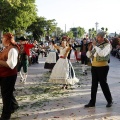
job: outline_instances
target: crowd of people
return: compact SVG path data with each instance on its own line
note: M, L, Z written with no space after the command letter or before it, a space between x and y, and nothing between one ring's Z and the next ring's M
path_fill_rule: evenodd
M25 83L27 78L28 68L29 64L39 63L38 58L41 53L42 57L46 57L44 68L49 70L51 74L49 80L49 82L56 84L60 84L62 85L61 89L68 89L69 85L73 85L78 82L80 80L76 77L74 69L72 65L74 59L76 63L77 62L81 61L81 67L83 75L87 75L87 66L90 61L92 78L91 93L91 98L88 104L85 105L85 108L91 107L95 107L97 90L99 82L103 92L103 93L106 99L107 103L106 107L111 107L113 103L113 101L111 93L109 87L107 83L107 76L109 69L109 65L111 49L113 51L111 44L114 41L110 41L105 38L105 33L103 32L99 32L96 39L90 40L87 38L85 38L79 43L68 37L62 37L60 43L56 43L53 39L46 44L39 44L36 40L32 43L30 43L28 39L24 37L20 37L18 43L15 42L14 37L11 33L7 33L3 35L2 42L4 46L0 53L0 82L1 90L3 105L2 114L0 120L9 120L11 116L11 114L15 112L19 107L19 106L13 94L16 80L17 78L17 74L20 74L21 79L20 80L21 83Z
M114 37L110 39L110 41L112 45L112 49L111 54L115 57L117 57L120 61L120 37Z

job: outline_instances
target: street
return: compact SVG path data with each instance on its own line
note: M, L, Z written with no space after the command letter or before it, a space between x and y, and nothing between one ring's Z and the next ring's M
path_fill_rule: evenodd
M84 105L88 103L90 99L91 81L91 76L90 67L88 67L88 75L86 76L82 75L81 64L79 63L73 63L74 68L76 73L76 75L80 80L80 82L74 86L69 86L71 87L67 90L61 90L61 85L54 85L48 82L50 73L46 70L44 68L44 64L45 58L39 58L39 64L34 64L29 67L28 77L27 80L26 84L22 84L18 81L20 80L19 75L16 84L16 89L15 94L17 99L20 106L20 108L17 112L13 114L11 119L18 120L35 120L33 119L40 120L120 120L120 72L120 61L116 58L112 56L111 55L110 68L110 69L108 77L108 81L112 95L114 103L112 107L110 108L106 108L107 103L99 86L98 90L96 106L95 108L90 108L84 109ZM0 98L0 107L2 106L2 102Z

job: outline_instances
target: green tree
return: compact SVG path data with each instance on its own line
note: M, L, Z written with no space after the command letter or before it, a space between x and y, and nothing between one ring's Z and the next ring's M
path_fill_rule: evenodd
M63 32L63 31L60 27L56 27L55 34L55 36L61 36Z
M25 29L34 21L35 21L37 13L36 14L37 8L36 10L35 0L0 0L0 30L9 31L16 30Z
M100 29L106 33L106 37L108 37L108 28L101 27L103 28Z
M89 29L89 31L88 29L89 33L93 30Z
M89 29L89 38L95 38L97 33L95 29L94 28L90 28L92 29Z
M105 30L103 26L101 29L103 32Z
M74 28L70 28L70 31L74 32L73 33L73 37L77 38L81 38L85 33L85 32L84 28L80 27L76 27Z
M85 34L85 29L81 27L77 27L77 32L78 36L76 37L80 38L84 36L83 35Z
M50 36L52 32L53 33L56 29L57 24L55 19L50 19L52 20L48 20L47 19L45 28L47 33L46 36Z
M108 30L108 28L105 28L106 33Z
M52 20L46 20L46 18L44 17L37 17L35 22L34 22L27 28L27 32L31 32L34 38L34 39L38 40L42 37L40 36L49 36L54 30L55 32L56 26L56 24L54 19Z
M88 30L89 34L89 38L91 38L92 32L91 34L92 29L90 29Z
M77 35L77 31L78 33L77 28L70 28L70 32L71 30L73 34L73 38L74 36L76 39Z
M27 28L27 32L31 33L29 32L31 32L35 40L36 39L40 39L40 37L45 35L45 30L46 22L46 18L42 17L37 17L35 22L34 22Z
M108 28L106 28L102 27L101 30L105 32L109 31L108 30Z
M73 38L73 32L72 31L68 31L66 34L68 37Z

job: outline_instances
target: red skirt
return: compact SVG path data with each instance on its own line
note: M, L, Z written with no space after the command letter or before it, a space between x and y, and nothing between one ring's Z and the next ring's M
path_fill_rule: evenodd
M81 60L81 52L79 51L75 51L76 60L79 61Z

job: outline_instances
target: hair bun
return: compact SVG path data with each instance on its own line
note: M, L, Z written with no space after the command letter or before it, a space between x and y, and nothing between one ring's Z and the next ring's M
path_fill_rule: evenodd
M13 34L9 33L5 33L7 34L2 35L8 39L12 39L13 38Z
M11 38L13 38L13 35L10 33L8 33L8 37Z

